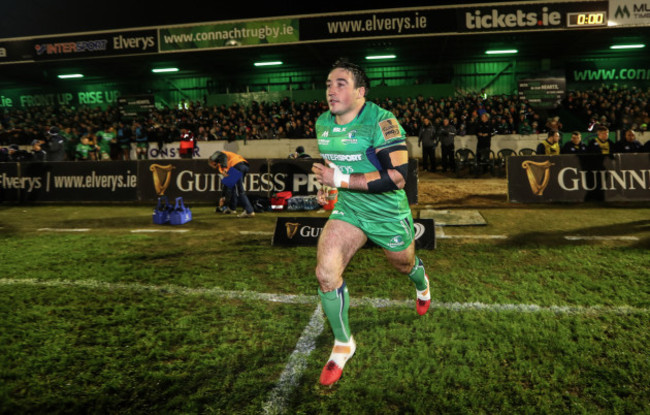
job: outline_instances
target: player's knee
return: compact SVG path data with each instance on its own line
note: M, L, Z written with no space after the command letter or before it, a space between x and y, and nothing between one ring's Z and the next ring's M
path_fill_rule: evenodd
M322 264L319 264L316 266L315 273L318 281L322 291L325 292L331 291L338 288L339 282L341 276L332 268Z
M409 258L400 259L402 258L398 259L394 259L390 262L396 270L401 273L406 275L410 274L414 264L412 260Z
M411 271L414 265L406 262L402 262L398 264L394 264L394 265L398 272L408 275Z

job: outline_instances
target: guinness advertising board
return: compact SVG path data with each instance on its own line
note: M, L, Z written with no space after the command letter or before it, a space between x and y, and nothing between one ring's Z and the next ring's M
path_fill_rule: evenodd
M272 244L280 246L315 246L328 218L314 217L277 217L276 224ZM416 249L427 249L431 250L435 249L436 245L434 219L414 219ZM376 247L376 245L369 240L364 247Z
M223 187L218 172L209 166L206 159L183 160L175 159L98 162L36 162L0 163L0 195L4 201L113 201L118 202L141 201L155 201L160 196L164 195L171 199L181 196L188 202L215 202ZM290 191L295 195L315 195L320 187L310 168L316 160L266 159L248 159L250 169L244 181L245 190L250 196L269 197L278 192ZM409 178L405 187L410 204L417 203L417 160L409 160Z
M650 201L650 154L639 153L635 154L587 155L531 156L513 156L508 158L507 165L508 187L508 198L510 202L523 203L568 202L600 201L604 202L633 201Z

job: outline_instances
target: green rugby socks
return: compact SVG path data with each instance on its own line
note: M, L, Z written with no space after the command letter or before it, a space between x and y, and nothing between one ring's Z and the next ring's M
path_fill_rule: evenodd
M319 288L318 291L323 309L328 319L336 340L346 343L350 341L351 335L348 318L349 300L349 293L345 281L340 288L324 293Z
M417 290L422 291L427 288L427 283L425 277L425 271L424 266L421 260L416 255L415 260L415 264L409 274L409 278L413 281L415 285Z

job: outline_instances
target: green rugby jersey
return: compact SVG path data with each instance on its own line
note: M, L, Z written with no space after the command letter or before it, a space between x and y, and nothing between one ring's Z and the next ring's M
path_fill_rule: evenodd
M382 170L375 153L377 149L405 141L405 132L392 113L371 102L367 102L354 120L344 125L335 124L335 117L328 111L322 114L318 119L316 125L316 135L321 156L337 165L344 174L365 173ZM371 193L346 189L339 189L339 202L352 209L359 218L376 221L385 221L403 218L410 215L410 209L405 191L401 189L380 193Z
M96 132L96 136L101 138L101 139L98 144L99 144L101 151L101 152L110 153L110 149L111 141L117 136L113 133L111 133L103 131Z

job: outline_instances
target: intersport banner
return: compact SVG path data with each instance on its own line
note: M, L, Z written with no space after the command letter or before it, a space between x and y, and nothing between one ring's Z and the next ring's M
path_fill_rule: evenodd
M244 21L225 23L215 23L177 27L167 27L159 29L160 37L160 48L161 52L224 48L236 46L240 46L293 43L299 41L298 19L288 19Z
M206 159L184 160L112 161L108 162L44 162L0 163L0 202L58 201L119 202L154 201L160 196L164 195L171 199L181 196L188 202L215 202L223 190L220 176L207 163ZM250 169L244 181L244 188L250 196L269 197L275 192L290 191L295 195L315 195L320 187L311 171L314 160L270 159L248 159ZM409 177L405 188L410 204L417 203L417 161L409 160Z
M0 46L6 50L5 56L0 59L0 63L28 61L38 61L72 59L85 59L95 57L102 57L158 53L157 30L142 30L140 31L122 31L90 33L81 35L64 35L52 37L41 37L14 41L8 40L0 42Z
M650 201L650 154L640 153L636 154L588 155L530 156L513 156L508 158L507 165L508 187L508 198L510 202L523 203L572 202L599 201L609 202L620 201Z

